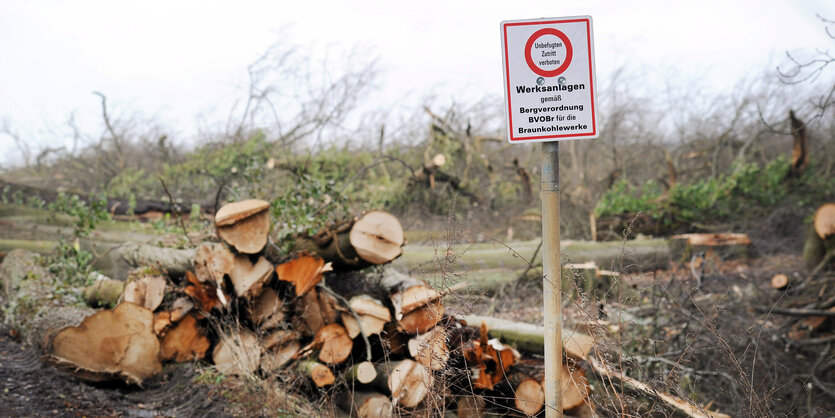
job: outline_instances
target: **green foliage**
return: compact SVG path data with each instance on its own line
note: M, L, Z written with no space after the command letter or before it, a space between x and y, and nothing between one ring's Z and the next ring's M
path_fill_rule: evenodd
M660 205L658 201L661 195L660 187L653 181L648 181L639 191L631 186L625 178L617 182L601 197L595 210L596 215L599 217L619 213L655 213L660 209Z
M831 179L819 179L810 168L803 177L794 181L786 180L790 164L784 155L762 166L752 163L736 164L730 174L686 184L677 183L664 194L656 182L648 181L640 189L631 185L625 180L619 181L602 196L595 209L596 216L603 217L624 213L644 213L657 220L663 220L668 224L693 223L706 223L754 215L759 210L767 210L793 196L799 197L794 202L801 205L810 203L809 196L825 196L835 185Z
M325 226L328 221L346 217L344 196L336 187L335 181L307 175L303 175L289 187L285 188L283 193L271 202L271 213L274 225L276 225L276 242L284 251L291 242L294 236L301 234L313 234Z
M107 199L105 195L100 195L97 199L91 196L89 205L78 197L78 195L72 195L68 196L62 192L58 194L54 202L50 203L48 207L53 218L58 214L64 214L75 218L75 224L73 234L76 238L88 235L96 226L98 222L111 219L107 209Z
M117 175L111 179L107 185L107 189L109 194L114 197L126 198L135 200L135 191L148 191L153 190L157 184L157 180L155 176L149 174L142 168L126 168Z
M91 264L94 257L92 253L81 248L78 237L70 243L62 239L56 246L54 254L47 259L49 271L61 280L58 281L67 289L79 289L87 286L92 283L92 271Z

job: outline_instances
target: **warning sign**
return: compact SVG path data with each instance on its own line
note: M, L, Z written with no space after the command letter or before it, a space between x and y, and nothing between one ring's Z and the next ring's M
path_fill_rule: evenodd
M595 138L599 136L596 109L596 94L592 21L590 16L507 21L501 23L505 91L508 115L508 139L512 143L556 141L568 139Z

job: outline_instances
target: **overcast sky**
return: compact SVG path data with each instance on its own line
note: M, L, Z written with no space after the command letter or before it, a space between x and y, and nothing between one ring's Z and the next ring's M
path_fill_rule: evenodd
M816 14L835 20L835 1L732 1L728 0L672 1L486 1L260 1L9 1L0 2L0 118L33 144L50 137L42 132L56 129L73 113L83 128L100 129L100 102L91 92L102 91L117 112L141 112L175 128L178 138L185 139L195 134L198 114L222 118L245 80L245 68L277 40L293 43L316 58L358 47L377 57L382 75L377 86L379 105L398 102L403 97L419 98L431 93L467 98L488 95L503 96L499 24L501 20L584 15L593 17L598 78L621 66L654 70L674 67L675 78L685 82L696 77L701 83L727 89L744 77L760 74L780 61L785 51L811 51L835 47ZM15 152L11 139L0 135L0 160L8 162Z

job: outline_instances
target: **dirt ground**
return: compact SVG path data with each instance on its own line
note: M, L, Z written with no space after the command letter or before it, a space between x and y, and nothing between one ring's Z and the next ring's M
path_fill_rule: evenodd
M144 389L122 385L92 385L84 383L42 362L39 353L31 347L26 347L15 341L13 330L3 327L0 331L0 416L7 417L138 417L175 416L208 417L229 416L219 398L211 395L210 386L194 383L197 373L193 365L185 364L167 368L163 374L147 382Z

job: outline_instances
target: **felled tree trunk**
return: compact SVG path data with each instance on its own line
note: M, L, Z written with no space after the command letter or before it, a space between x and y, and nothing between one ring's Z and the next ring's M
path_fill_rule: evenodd
M76 326L96 311L83 307L79 307L74 297L55 295L53 289L59 284L59 280L43 267L41 255L23 250L13 250L8 253L0 265L0 307L4 308L4 321L21 334L25 342L47 352L55 334L67 326ZM48 305L50 309L40 309Z
M152 266L159 267L170 275L176 276L180 276L184 275L186 271L193 269L193 261L195 257L195 249L185 249L163 248L151 245L134 243L128 243L119 247L114 251L116 259L115 273L113 277L119 279L127 276L127 272L134 268L144 266Z
M676 259L683 261L689 261L694 254L701 253L711 253L723 259L733 259L748 258L752 256L751 242L749 238L746 234L733 233L694 233L673 236L669 242L670 253Z
M292 249L296 252L314 253L331 263L335 269L340 271L360 269L372 265L378 265L387 263L400 256L402 247L405 242L402 226L395 216L383 211L371 211L352 222L344 223L322 231L313 236L301 236L296 239Z
M540 354L544 353L544 328L531 324L521 323L492 317L471 315L461 315L456 317L470 324L475 325L483 323L487 326L489 335L515 347L520 350ZM581 360L586 360L594 344L593 338L585 334L563 328L562 339L566 355Z

